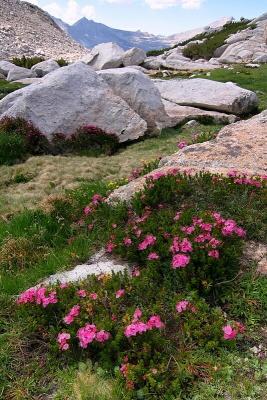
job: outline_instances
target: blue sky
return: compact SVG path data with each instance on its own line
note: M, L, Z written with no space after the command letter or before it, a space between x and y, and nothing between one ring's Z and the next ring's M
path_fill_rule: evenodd
M238 19L242 16L250 18L257 16L267 11L267 0L28 0L69 23L73 23L83 16L116 28L130 30L139 30L157 34L167 35L207 25L211 22L225 16L232 16Z

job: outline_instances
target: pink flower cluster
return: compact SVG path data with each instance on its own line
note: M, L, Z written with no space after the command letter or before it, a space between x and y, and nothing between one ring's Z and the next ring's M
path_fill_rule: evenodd
M193 312L194 313L196 312L196 308L188 301L187 300L183 300L176 304L176 309L178 313L183 313L184 311L188 311L188 310Z
M63 319L66 324L69 325L73 322L76 317L79 316L80 312L80 306L78 305L74 305L69 312Z
M183 254L177 254L173 256L172 261L172 268L175 269L179 268L177 269L185 268L190 262L190 256Z
M91 203L85 207L83 211L84 211L85 216L87 216L91 214L96 208L100 203L104 201L104 199L101 195L97 194L94 194L92 198Z
M183 141L178 143L177 142L177 147L180 149L182 149L188 145L187 142Z
M147 235L143 241L139 244L138 249L141 251L145 250L149 247L155 244L156 240L156 237L150 234L148 235Z
M86 324L85 326L80 328L77 332L77 338L79 339L79 343L80 347L85 348L87 348L89 344L93 342L94 340L98 342L103 343L108 340L110 339L110 333L106 331L102 330L98 331L96 325L92 324Z
M140 321L141 315L142 317L142 312L140 309L136 309L134 314L132 323L126 327L124 333L126 337L130 337L135 336L138 334L141 334L147 331L149 331L153 329L160 329L164 328L164 324L161 320L159 316L155 315L150 317L148 321L144 322Z
M240 334L244 333L245 329L244 325L238 322L234 322L232 327L230 324L229 324L223 327L224 339L227 340L234 340L238 334Z
M123 297L125 294L125 289L120 289L116 292L115 296L117 299Z
M154 181L158 180L163 177L165 177L169 175L176 176L179 171L179 169L177 168L169 168L168 170L162 171L159 170L155 172L150 173L147 177L148 181L149 179L153 179L151 180Z
M59 333L57 337L57 341L59 345L60 350L65 351L69 349L69 344L68 342L70 338L71 337L69 333L61 332L63 333Z
M259 188L262 187L262 183L261 180L264 180L265 177L263 176L249 176L248 174L237 172L239 171L228 171L228 175L230 178L234 178L234 183L240 185L245 185L257 187Z
M38 305L42 305L45 309L49 304L56 304L58 301L56 293L56 291L53 291L49 293L47 293L47 288L43 287L39 287L41 288L30 288L20 294L18 300L17 298L17 303L20 304L34 303Z

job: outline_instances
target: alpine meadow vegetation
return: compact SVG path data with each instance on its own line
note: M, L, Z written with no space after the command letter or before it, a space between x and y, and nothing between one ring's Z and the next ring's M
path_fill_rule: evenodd
M150 173L143 190L135 195L130 204L121 203L111 204L105 200L112 189L109 185L92 182L51 200L35 211L25 211L2 224L0 238L1 244L9 243L9 250L1 255L2 338L5 342L0 354L1 363L6 371L1 377L5 398L29 398L54 392L55 398L105 399L107 387L112 399L216 399L228 394L236 398L249 397L262 400L266 391L264 338L261 327L266 317L266 278L256 276L253 265L245 266L242 261L243 248L247 240L265 241L266 235L266 177L250 177L230 170L228 177L206 173L194 175L171 168L168 174ZM50 274L84 261L104 245L111 257L116 257L130 266L124 273L92 275L81 283L66 283L34 287L35 283ZM17 246L19 255L25 253L24 260L10 261L10 254L15 255ZM139 175L152 171L156 164L139 171ZM260 351L255 355L250 349L259 346ZM36 252L28 245L33 239ZM14 348L11 344L15 340L18 345ZM89 383L94 382L94 392ZM22 371L17 381L18 370Z

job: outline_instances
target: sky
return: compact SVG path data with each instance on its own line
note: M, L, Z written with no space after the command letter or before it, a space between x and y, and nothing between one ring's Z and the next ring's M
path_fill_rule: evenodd
M103 23L114 28L134 31L139 30L155 34L168 35L208 25L209 23L226 16L232 16L238 19L241 17L251 18L256 17L267 11L267 0L27 0L33 3L66 22L72 24L83 17L99 22Z

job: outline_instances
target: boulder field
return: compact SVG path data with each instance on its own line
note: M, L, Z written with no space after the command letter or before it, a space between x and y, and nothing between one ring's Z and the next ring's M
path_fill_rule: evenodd
M32 122L38 129L50 139L56 133L61 133L68 137L75 132L77 128L86 125L93 125L117 136L120 142L135 140L147 134L159 134L162 128L173 127L193 119L209 118L213 121L227 124L235 122L239 119L239 115L248 114L257 107L258 99L255 93L241 88L231 83L220 83L203 79L190 79L152 80L137 67L128 67L108 69L97 71L83 62L79 62L60 68L51 59L34 66L30 72L34 73L36 77L28 77L19 81L29 85L10 94L0 101L0 119L6 116L15 117L20 117ZM8 76L11 72L14 65L7 62L0 62L0 71Z

